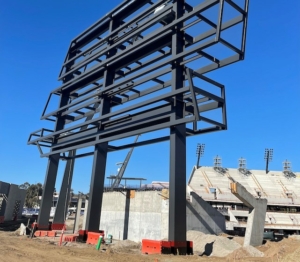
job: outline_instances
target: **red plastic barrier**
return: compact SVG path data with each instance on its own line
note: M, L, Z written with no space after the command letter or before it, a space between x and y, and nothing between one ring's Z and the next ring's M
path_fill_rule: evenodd
M34 234L35 237L40 237L41 235L41 231L36 231Z
M162 252L162 241L152 240L143 239L142 242L142 253L147 254L161 254Z
M37 230L34 234L35 237L48 237L46 236L51 237L56 237L57 233L56 231L51 231Z
M52 230L62 230L64 226L64 224L60 224L56 223L58 224L52 224L51 227Z
M39 231L41 232L40 235L41 237L45 237L48 236L48 231Z
M93 232L87 232L87 239L86 243L89 244L93 244L93 245L97 244L100 236L102 236L104 240L105 233L104 235L104 231L100 231L99 233Z
M57 233L56 231L48 231L48 237L56 237Z
M75 242L77 239L78 235L77 234L75 235L65 235L64 237L64 241L67 242Z
M166 254L177 253L177 249L180 248L186 248L186 253L188 254L192 254L193 252L193 242L191 241L182 242L174 241L163 241L153 240L143 239L142 242L142 253L147 254Z

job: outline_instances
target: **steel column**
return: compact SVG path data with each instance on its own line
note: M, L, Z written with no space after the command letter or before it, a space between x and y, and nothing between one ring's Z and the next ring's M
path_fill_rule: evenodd
M38 228L41 229L48 229L49 225L50 210L52 205L53 195L56 180L58 167L59 163L59 159L60 155L57 154L49 156L47 169L46 174L43 191L40 209L37 224L38 222Z
M185 124L180 124L170 128L170 164L169 191L170 198L169 201L169 228L168 237L169 241L182 242L186 242L186 133ZM184 87L184 67L179 65L183 59L179 59L173 64L172 71L172 87L173 91ZM184 23L180 23L174 31L172 38L172 55L174 56L183 51L184 47L184 35L180 30ZM184 115L184 106L182 93L175 97L173 107L173 115L174 119L181 119ZM174 7L178 19L184 14L184 0L177 0ZM182 254L186 253L186 248L182 247L178 248L178 252Z
M92 172L92 176L90 186L89 203L87 211L86 224L85 229L89 231L98 232L99 230L101 214L102 202L105 177L106 162L108 150L108 142L95 145L94 154L93 167ZM111 101L109 97L105 96L101 99L100 110L100 115L102 116L110 113ZM107 68L104 74L104 87L111 85L114 81L115 72L113 68ZM113 31L120 24L112 20L110 22L110 31ZM116 52L116 50L111 50L107 57L113 56ZM104 128L103 127L100 122L99 128L100 130ZM109 119L103 119L103 121L108 120Z
M62 224L65 222L70 195L72 182L74 166L75 162L76 150L70 150L68 156L63 179L59 196L58 202L56 208L55 215L53 220L53 224ZM85 121L85 122L89 121L93 118L94 114L89 116L88 116ZM86 126L82 126L80 130L82 131L87 129L87 124ZM95 103L93 107L96 109L99 105L99 103Z
M49 223L50 213L53 197L58 168L60 157L60 153L49 156L48 165L44 185L41 204L38 220L38 225L39 229L47 229ZM66 119L60 115L62 112L58 114L58 117L55 124L55 131L62 130L64 128ZM65 106L69 103L70 98L69 96L69 92L63 92L60 96L59 108ZM64 83L72 79L74 74L70 74L64 79ZM67 54L71 57L76 56L76 52L71 54ZM54 138L52 143L56 143L58 138Z
M44 181L42 198L39 215L37 221L39 229L48 229L49 225L50 212L52 204L53 196L57 174L60 156L60 153L49 156L47 169L46 174L45 181ZM65 94L61 94L60 103L60 107L68 104L69 100L69 94L67 93ZM60 117L56 122L55 131L63 129L65 123L65 119Z
M99 230L101 213L102 201L103 191L104 187L105 173L107 153L108 147L108 143L103 143L95 146L94 154L94 158L92 172L92 176L90 186L89 199L89 203L87 211L86 224L85 229L92 232L98 232Z
M66 218L68 206L70 195L71 186L72 182L73 174L75 159L68 159L66 163L63 179L61 187L57 204L54 217L53 220L53 224L64 224ZM76 150L71 150L68 155L68 157L74 157L76 154Z

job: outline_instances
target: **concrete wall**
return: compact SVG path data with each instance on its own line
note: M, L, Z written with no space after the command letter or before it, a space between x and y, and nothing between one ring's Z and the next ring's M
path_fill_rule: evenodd
M206 234L220 234L226 230L225 222L225 218L219 211L214 208L195 193L191 191L191 202L187 201L187 230L193 230L200 231Z
M103 194L102 212L100 222L100 229L105 231L106 234L112 234L114 239L127 239L139 242L144 238L156 240L166 239L168 236L168 227L169 219L168 215L169 207L169 199L159 191L144 191L142 192L113 192L107 192ZM199 230L205 233L212 233L219 234L225 230L225 218L216 210L195 194L194 193L192 202L187 201L187 229Z
M130 198L130 194L125 192L110 192L104 193L103 198L102 211L100 223L100 229L105 230L106 234L112 234L114 239L129 239L135 241L140 241L144 238L155 239L167 238L168 218L168 200L163 200L158 191L146 191L144 192L135 192L134 197Z
M13 219L15 217L13 216L16 203L16 201L19 201L19 210L17 216L19 219L22 215L22 212L24 204L26 194L26 190L20 189L19 189L17 185L11 184L10 183L9 192L7 195L8 201L4 210L4 213L5 221L9 221Z

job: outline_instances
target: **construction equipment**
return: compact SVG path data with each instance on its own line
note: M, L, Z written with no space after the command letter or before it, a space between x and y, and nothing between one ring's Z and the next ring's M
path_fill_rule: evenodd
M112 182L111 187L112 189L115 188L119 187L121 180L124 174L129 161L131 156L134 149L134 147L132 147L128 153L123 163L121 163L121 167L119 168L117 176L116 176L114 181ZM135 140L134 143L134 145L137 141L140 135L137 135Z

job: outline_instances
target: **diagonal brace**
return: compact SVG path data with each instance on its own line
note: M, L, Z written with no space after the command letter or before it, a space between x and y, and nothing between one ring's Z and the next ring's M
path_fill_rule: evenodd
M193 81L192 76L192 70L190 68L186 67L186 73L188 78L190 91L194 109L194 114L197 121L199 121L200 120L199 115L199 113L197 101L194 89Z

